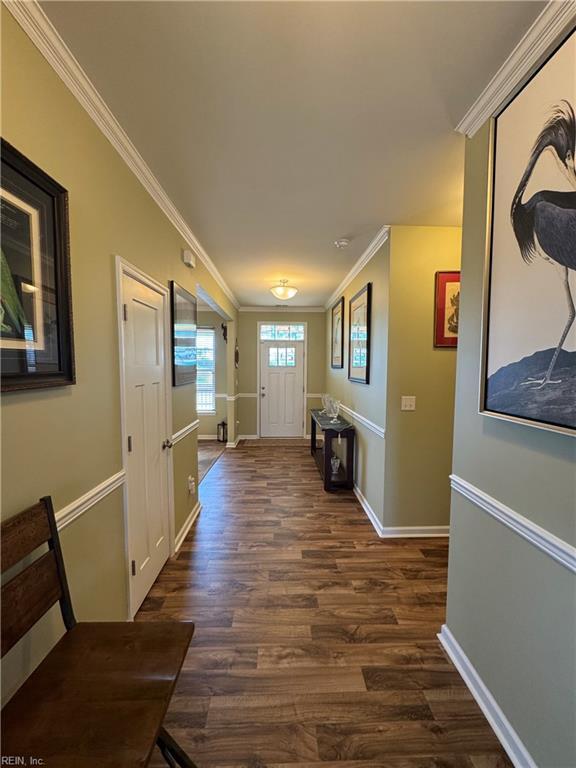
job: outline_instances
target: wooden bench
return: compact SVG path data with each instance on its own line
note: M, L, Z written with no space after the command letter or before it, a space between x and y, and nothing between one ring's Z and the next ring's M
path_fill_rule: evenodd
M51 498L47 497L34 506L2 523L1 532L2 574L43 545L49 549L1 587L1 652L2 658L57 601L67 632L2 710L2 755L4 760L11 756L41 759L45 768L140 768L147 765L157 743L167 764L172 767L196 768L192 761L167 732L162 725L194 628L193 623L165 622L135 623L125 622L76 622L72 606Z

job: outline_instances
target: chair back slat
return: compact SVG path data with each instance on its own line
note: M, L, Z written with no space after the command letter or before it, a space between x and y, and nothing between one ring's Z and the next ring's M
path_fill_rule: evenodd
M45 502L41 501L37 504L10 518L1 524L1 568L3 573L52 538L47 510Z
M51 498L47 496L41 499L39 503L12 517L2 523L0 532L1 536L2 574L30 555L42 545L48 545L48 551L28 565L1 587L1 656L11 649L58 600L66 630L71 629L76 623L71 601L56 521Z
M1 618L2 622L1 641L1 656L3 657L18 641L63 595L54 551L51 549L2 587Z

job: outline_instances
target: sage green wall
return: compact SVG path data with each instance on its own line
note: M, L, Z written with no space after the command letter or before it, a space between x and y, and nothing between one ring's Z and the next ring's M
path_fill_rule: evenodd
M576 764L576 588L574 574L454 492L451 510L451 533L447 625L540 768L573 768ZM482 289L485 250L490 132L486 124L466 146L460 333L458 353L453 472L568 543L576 543L576 441L570 437L483 416L478 413L481 348Z
M173 278L194 294L197 282L235 319L234 307L201 263L194 271L184 267L179 256L185 242L11 16L2 7L2 131L4 138L69 190L72 289L77 385L52 390L8 393L2 399L2 515L7 518L49 492L58 510L121 470L120 398L114 253L122 256L165 285ZM68 526L62 533L63 550L77 615L81 619L126 619L127 611L122 493L117 490ZM55 641L61 631L61 622L50 623L32 632L3 659L4 695L9 695ZM187 475L196 477L196 434L192 433L174 446L175 523L177 533L197 499L187 493ZM194 386L173 389L173 430L178 430L196 419Z
M347 287L343 293L345 301L344 346L344 367L340 369L331 369L331 310L326 313L327 332L326 347L326 391L346 406L381 428L385 427L387 371L388 319L388 289L390 248L387 240L379 250ZM347 412L344 417L353 422L356 428L356 454L355 483L378 518L382 521L384 501L384 468L385 440ZM367 282L372 282L372 309L370 361L370 381L368 385L348 381L348 357L349 301Z
M257 330L259 322L282 323L307 323L307 392L311 395L320 395L324 392L325 380L325 370L324 353L326 333L326 322L324 313L320 312L239 312L238 317L240 363L237 372L239 398L237 402L237 410L239 423L239 435L254 435L258 434L257 423L257 376L258 354ZM307 397L307 408L319 407L320 399ZM252 395L247 398L242 395Z
M217 396L215 402L216 408L214 414L198 414L200 424L198 432L198 436L217 436L217 423L227 419L227 344L224 340L221 326L224 319L214 311L199 311L198 316L198 326L215 329L215 388Z
M435 272L460 269L461 231L460 227L415 227L393 226L390 235L389 310L385 480L384 526L440 526L449 524L450 496L449 474L451 470L456 353L454 348L434 348L433 339ZM400 411L401 395L416 395L416 411Z

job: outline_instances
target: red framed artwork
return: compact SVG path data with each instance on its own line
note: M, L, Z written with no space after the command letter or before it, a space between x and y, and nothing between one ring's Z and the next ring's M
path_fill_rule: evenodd
M434 347L456 347L458 339L460 288L460 271L455 271L437 272L435 278L435 310Z

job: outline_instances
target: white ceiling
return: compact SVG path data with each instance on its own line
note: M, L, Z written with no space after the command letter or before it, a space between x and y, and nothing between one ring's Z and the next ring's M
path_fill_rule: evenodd
M326 300L384 224L459 225L461 218L464 139L452 130L542 8L543 2L490 2L46 2L41 5L243 305L277 304L268 288L282 277L301 289L290 305L320 305ZM332 242L343 235L352 238L349 248L337 251Z

